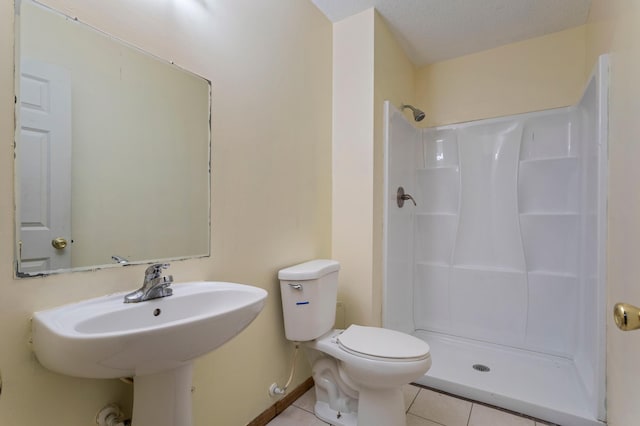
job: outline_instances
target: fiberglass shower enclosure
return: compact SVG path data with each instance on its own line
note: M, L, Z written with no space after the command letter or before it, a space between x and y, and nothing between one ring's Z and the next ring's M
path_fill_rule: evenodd
M416 129L397 109L386 102L386 144L383 326L407 332L429 342L434 366L418 383L567 426L598 425L605 417L605 296L607 80L607 58L602 56L578 106L563 108L427 129ZM401 209L396 200L399 186L415 198L417 205L406 201Z

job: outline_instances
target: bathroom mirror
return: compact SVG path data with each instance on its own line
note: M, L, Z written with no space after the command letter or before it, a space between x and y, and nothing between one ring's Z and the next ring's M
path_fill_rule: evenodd
M15 133L16 229L16 276L31 276L63 271L90 269L106 265L149 262L209 255L210 167L210 83L205 79L142 51L91 27L30 0L16 1L16 129Z

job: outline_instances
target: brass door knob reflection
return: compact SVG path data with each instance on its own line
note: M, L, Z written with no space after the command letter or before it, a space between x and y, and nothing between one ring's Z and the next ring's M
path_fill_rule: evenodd
M67 240L61 237L59 237L52 240L51 243L54 248L59 250L64 249L67 245Z
M623 303L617 303L614 308L614 318L615 322L619 329L626 331L635 330L640 328L640 308L629 304Z

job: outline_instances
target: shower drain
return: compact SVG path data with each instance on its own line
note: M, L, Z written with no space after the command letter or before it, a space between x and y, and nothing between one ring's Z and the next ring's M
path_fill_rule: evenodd
M474 369L481 372L489 372L490 370L491 369L487 366L482 364L475 364L471 367Z

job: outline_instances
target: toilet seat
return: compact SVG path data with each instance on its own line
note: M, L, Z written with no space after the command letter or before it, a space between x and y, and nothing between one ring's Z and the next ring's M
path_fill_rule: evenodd
M427 343L413 336L393 330L375 327L368 327L355 325L351 325L336 338L340 349L357 356L370 359L383 361L400 362L416 361L425 359L430 357L429 353L430 349Z

